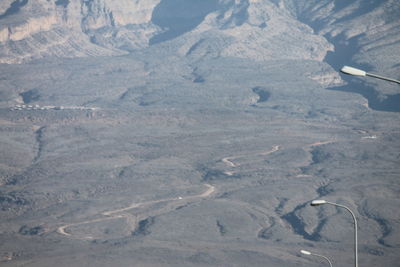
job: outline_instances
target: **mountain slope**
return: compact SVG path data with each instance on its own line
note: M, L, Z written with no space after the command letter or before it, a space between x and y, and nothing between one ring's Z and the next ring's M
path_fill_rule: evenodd
M20 63L36 58L52 56L63 57L71 57L121 54L179 37L189 38L188 42L194 45L201 40L205 40L210 32L230 41L218 51L221 56L234 56L261 60L281 58L298 58L322 60L327 52L333 48L324 39L312 33L312 29L292 18L288 12L273 3L243 0L239 1L205 1L199 6L197 1L109 1L105 0L87 1L40 1L7 1L0 4L3 12L0 18L0 61L4 63Z

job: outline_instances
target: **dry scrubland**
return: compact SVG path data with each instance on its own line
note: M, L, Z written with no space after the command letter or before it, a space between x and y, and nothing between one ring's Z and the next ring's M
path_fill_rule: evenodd
M343 64L359 66L369 71L399 78L399 23L400 5L395 1L239 1L108 1L7 1L0 3L0 174L0 265L6 266L171 266L318 266L318 259L299 256L299 249L305 249L331 257L335 266L352 264L352 220L345 211L331 207L309 207L310 200L321 198L346 205L353 209L359 221L359 246L360 266L396 266L399 260L400 148L399 86L381 81L344 77L336 71Z

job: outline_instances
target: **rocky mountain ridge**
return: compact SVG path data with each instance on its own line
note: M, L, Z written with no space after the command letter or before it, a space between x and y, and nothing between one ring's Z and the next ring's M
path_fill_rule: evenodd
M20 63L49 56L64 57L97 56L118 55L181 36L185 36L192 44L207 39L204 35L214 31L220 38L231 40L219 49L222 56L248 57L260 60L280 58L300 58L322 60L327 52L334 48L322 37L314 34L312 29L296 20L288 11L282 3L243 0L239 1L213 0L203 1L200 5L195 1L163 1L157 0L147 1L112 1L108 0L78 1L43 1L16 0L18 1L3 1L0 5L0 63Z
M374 69L396 76L397 65L400 59L397 52L399 48L398 40L400 25L399 15L400 4L394 0L380 1L373 0L367 5L361 1L346 2L338 0L334 1L301 1L285 0L271 1L249 0L206 0L201 2L193 0L147 0L127 1L95 0L87 1L51 0L53 1L8 0L0 2L0 62L9 64L29 62L34 59L53 57L68 58L94 56L122 55L170 41L174 49L180 55L194 59L205 57L231 57L244 58L260 61L286 59L326 60L327 55L331 54L333 59L340 58L368 67L373 63ZM315 77L326 85L338 83L337 77ZM339 51L341 45L345 51Z

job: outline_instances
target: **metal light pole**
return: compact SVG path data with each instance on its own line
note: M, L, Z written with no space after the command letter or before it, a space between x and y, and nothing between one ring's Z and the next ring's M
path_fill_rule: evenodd
M330 260L325 256L309 252L309 251L304 250L300 250L301 253L305 255L311 255L323 258L328 261L328 262L330 266L331 267L332 267L332 264Z
M357 220L353 212L347 207L346 206L335 203L329 202L325 200L314 200L311 202L311 206L320 206L318 205L328 204L343 208L350 212L351 216L352 215L354 222L354 245L355 263L355 267L358 267L358 243L357 238L358 240L357 233Z
M389 78L374 74L368 73L367 72L353 67L345 66L343 68L342 66L341 72L345 73L346 74L357 76L367 76L384 80L400 84L400 81L395 79Z

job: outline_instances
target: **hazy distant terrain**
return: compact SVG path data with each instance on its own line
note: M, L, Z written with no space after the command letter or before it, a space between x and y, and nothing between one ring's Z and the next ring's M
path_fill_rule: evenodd
M400 86L375 79L343 76L337 71L344 65L359 67L369 72L399 79L400 55L400 2L393 0L350 1L338 0L140 0L136 1L84 0L2 0L0 8L0 266L320 266L319 258L300 256L300 248L330 257L335 267L353 264L353 226L350 215L346 211L329 206L310 207L310 200L322 199L350 206L359 220L359 250L360 266L397 266L399 261L400 235L399 209L400 199Z

